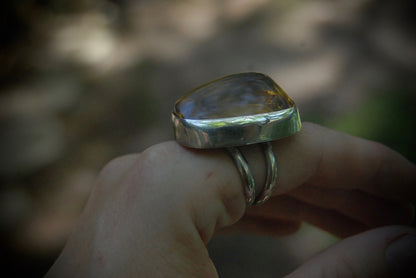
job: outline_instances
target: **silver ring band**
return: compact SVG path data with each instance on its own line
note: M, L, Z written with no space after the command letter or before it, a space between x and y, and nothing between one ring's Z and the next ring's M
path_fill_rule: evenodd
M254 203L256 194L255 191L255 181L247 162L244 156L240 150L236 147L229 147L231 148L227 148L227 149L231 155L236 165L242 179L245 185L244 190L247 205L251 206Z
M262 204L268 200L271 196L271 195L276 183L278 171L277 170L277 165L275 156L273 151L271 142L267 142L262 144L264 149L265 158L266 162L267 170L266 182L261 195L256 199L255 204L255 205L259 205Z
M276 182L277 176L277 166L275 156L273 152L271 142L262 143L265 156L266 165L267 167L266 182L262 190L262 192L256 199L255 185L255 181L247 162L244 156L241 152L237 147L233 147L227 148L233 159L236 164L238 170L243 181L245 185L244 190L246 198L246 202L248 206L257 205L263 204L265 202L269 199L271 195Z

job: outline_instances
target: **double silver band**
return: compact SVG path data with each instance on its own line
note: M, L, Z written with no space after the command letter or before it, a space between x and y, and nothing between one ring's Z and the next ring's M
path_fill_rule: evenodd
M270 142L266 142L262 144L265 156L265 159L267 167L267 171L266 182L260 195L256 198L255 185L255 181L247 162L243 154L237 147L233 147L227 148L229 152L233 158L242 179L245 185L244 189L246 198L246 202L249 206L262 204L268 200L271 195L276 182L277 176L277 166L275 156L273 152L272 146Z

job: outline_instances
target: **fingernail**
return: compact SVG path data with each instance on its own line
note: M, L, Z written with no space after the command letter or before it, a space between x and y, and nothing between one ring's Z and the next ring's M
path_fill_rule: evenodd
M404 234L396 239L390 243L385 252L385 256L391 276L392 277L416 277L416 235L412 234Z

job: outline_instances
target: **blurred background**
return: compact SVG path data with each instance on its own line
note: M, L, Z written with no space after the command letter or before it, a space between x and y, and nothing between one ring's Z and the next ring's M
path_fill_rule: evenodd
M257 71L271 76L297 103L304 121L311 121L353 134L381 142L397 150L415 162L416 64L414 1L360 0L292 0L288 1L268 0L177 0L173 1L149 0L20 0L2 2L0 12L0 216L2 270L14 277L22 275L37 277L44 275L62 248L84 205L99 170L113 157L131 152L139 152L156 143L173 139L170 115L175 100L194 87L218 77L238 72ZM208 246L221 277L278 277L288 273L314 253L335 242L336 238L305 224L296 235L283 238L272 238L241 235L216 237Z

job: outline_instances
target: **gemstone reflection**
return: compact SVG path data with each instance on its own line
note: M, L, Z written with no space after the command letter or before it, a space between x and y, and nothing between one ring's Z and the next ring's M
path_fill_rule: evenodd
M212 81L193 90L185 95L176 102L173 112L181 118L188 119L214 119L252 115L277 111L293 107L294 103L280 87L270 78L264 74L251 72L231 75Z

